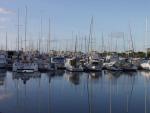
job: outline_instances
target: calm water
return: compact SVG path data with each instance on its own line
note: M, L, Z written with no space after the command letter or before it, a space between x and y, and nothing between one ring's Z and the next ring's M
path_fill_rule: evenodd
M105 71L98 73L74 73L66 72L62 71L53 73L40 73L21 75L10 72L1 71L0 76L0 113L128 113L150 113L150 107L149 109L150 101L150 72L146 72L142 71L131 73L121 73Z

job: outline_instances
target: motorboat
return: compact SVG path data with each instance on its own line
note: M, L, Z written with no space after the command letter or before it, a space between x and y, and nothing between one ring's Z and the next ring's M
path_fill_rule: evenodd
M57 56L55 57L51 57L50 60L51 60L50 63L54 65L55 65L56 69L65 69L65 58L61 56Z
M50 63L49 61L41 59L39 59L36 61L38 65L38 70L41 71L52 71L56 70L55 65Z
M143 60L140 66L141 66L142 69L146 70L150 70L150 60L148 59L144 60Z
M120 64L119 60L119 56L117 55L108 55L110 56L106 56L105 61L103 64L103 68L111 71L121 71L122 69L121 70L120 66L119 62Z
M120 61L120 68L124 71L137 71L138 68L137 67L133 62L132 64L132 59L124 59Z
M66 70L74 72L80 72L84 71L84 70L80 62L80 59L76 57L71 57L73 58L67 58L65 64Z

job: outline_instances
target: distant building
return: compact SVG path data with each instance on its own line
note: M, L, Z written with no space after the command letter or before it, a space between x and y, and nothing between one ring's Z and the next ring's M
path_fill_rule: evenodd
M133 53L133 50L129 50L124 53L128 53L127 54Z

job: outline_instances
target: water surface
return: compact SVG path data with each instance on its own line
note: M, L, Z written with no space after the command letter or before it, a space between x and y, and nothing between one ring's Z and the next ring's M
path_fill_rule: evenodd
M96 73L74 73L62 71L45 73L25 74L18 74L2 70L0 73L0 112L3 113L149 113L150 111L149 104L150 106L150 72L141 71L129 73L115 72L104 71Z

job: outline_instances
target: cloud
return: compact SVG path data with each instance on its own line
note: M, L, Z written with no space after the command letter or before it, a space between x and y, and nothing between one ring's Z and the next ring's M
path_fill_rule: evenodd
M13 11L12 10L0 7L0 14L13 14L15 12Z

